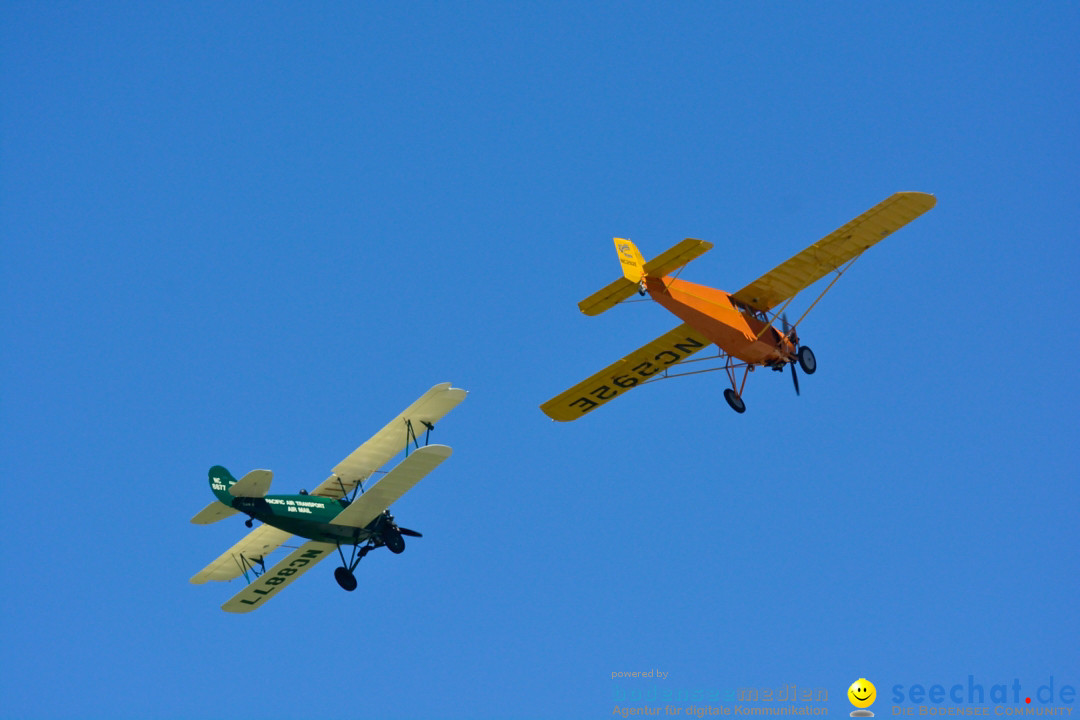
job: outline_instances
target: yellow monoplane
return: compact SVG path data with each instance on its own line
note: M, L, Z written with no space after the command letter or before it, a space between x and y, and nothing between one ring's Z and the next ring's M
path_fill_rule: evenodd
M726 401L738 414L746 411L742 396L748 372L761 365L779 371L790 365L797 394L799 390L796 363L809 375L816 371L816 359L809 347L802 345L795 330L806 314L865 250L935 206L935 196L918 192L898 192L734 294L685 281L669 275L712 248L712 243L688 238L647 263L631 241L618 238L614 241L624 275L578 304L582 312L591 316L605 311L636 294L647 295L681 319L683 323L598 373L541 405L543 412L557 421L572 421L634 387L658 379L689 373L682 370L688 357L714 343L732 386L724 391ZM788 323L785 311L796 294L832 272L835 277L793 325ZM742 370L741 383L736 372Z

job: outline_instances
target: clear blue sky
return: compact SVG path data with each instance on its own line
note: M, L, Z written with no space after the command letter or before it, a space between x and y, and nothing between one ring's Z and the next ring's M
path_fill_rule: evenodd
M809 686L829 688L829 716L847 717L846 687L862 676L878 685L877 716L891 716L893 685L967 683L1080 684L1078 355L1080 10L1076 3L12 3L0 9L0 230L2 234L2 469L5 489L0 716L24 718L610 718L619 692ZM799 329L820 363L797 399L786 376L756 373L739 417L724 404L717 373L641 388L571 425L549 422L537 405L676 324L660 306L639 303L586 319L575 303L619 275L611 237L631 237L648 257L689 236L716 244L681 276L733 292L898 189L935 193L938 207L863 256ZM377 551L361 563L357 593L340 591L326 562L248 617L219 610L239 584L190 585L187 579L246 532L239 518L202 528L187 521L211 500L206 468L272 468L279 493L317 485L342 458L431 385L448 380L471 393L434 435L456 454L393 508L400 522L424 532L400 557ZM656 669L668 679L612 681L612 672Z

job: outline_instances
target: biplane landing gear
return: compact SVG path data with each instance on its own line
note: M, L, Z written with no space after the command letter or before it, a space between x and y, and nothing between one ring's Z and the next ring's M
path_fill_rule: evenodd
M806 346L801 346L797 352L797 360L802 370L807 374L813 374L816 370L816 359L812 350Z
M354 545L351 554L351 559L347 563L339 543L338 552L342 559L343 565L335 569L334 574L335 579L343 589L350 592L356 589L357 585L357 581L353 572L361 560L375 545L370 543L361 547Z
M342 566L335 569L334 574L335 579L342 588L347 591L353 591L357 588L358 583L353 572L346 567Z
M404 552L405 548L405 542L401 533L393 529L389 529L383 533L382 538L384 544L392 553L397 554Z
M245 521L245 523L246 527L251 528L253 527L253 519L249 517Z
M745 412L746 407L744 402L738 394L732 388L726 388L724 391L724 398L732 409L741 414Z

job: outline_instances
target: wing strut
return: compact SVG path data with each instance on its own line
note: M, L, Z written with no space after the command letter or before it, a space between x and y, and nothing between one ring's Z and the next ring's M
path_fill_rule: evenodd
M414 448L420 448L418 439L411 419L406 418L405 421L407 433L405 447L405 456L408 457L409 449L409 441L412 441ZM433 424L425 420L419 420L426 427L424 446L428 445L431 431L435 429Z
M841 267L835 270L835 276L818 296L791 327L792 333L798 325L833 286L839 279L854 263L863 254L861 253L853 258ZM788 300L789 303L794 296ZM786 309L787 304L783 305Z

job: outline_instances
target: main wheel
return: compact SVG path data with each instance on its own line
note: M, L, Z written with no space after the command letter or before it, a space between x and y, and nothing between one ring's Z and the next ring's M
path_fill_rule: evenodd
M347 568L343 566L335 569L334 574L335 579L342 588L347 591L354 591L358 584L354 574Z
M731 388L724 389L724 397L730 407L738 413L744 413L746 408L745 404L739 395Z
M383 541L386 546L392 553L397 554L404 552L405 548L405 542L401 534L395 530L390 530L383 534Z
M806 374L813 374L816 370L816 359L812 350L806 346L801 346L797 353L797 358L800 366Z

